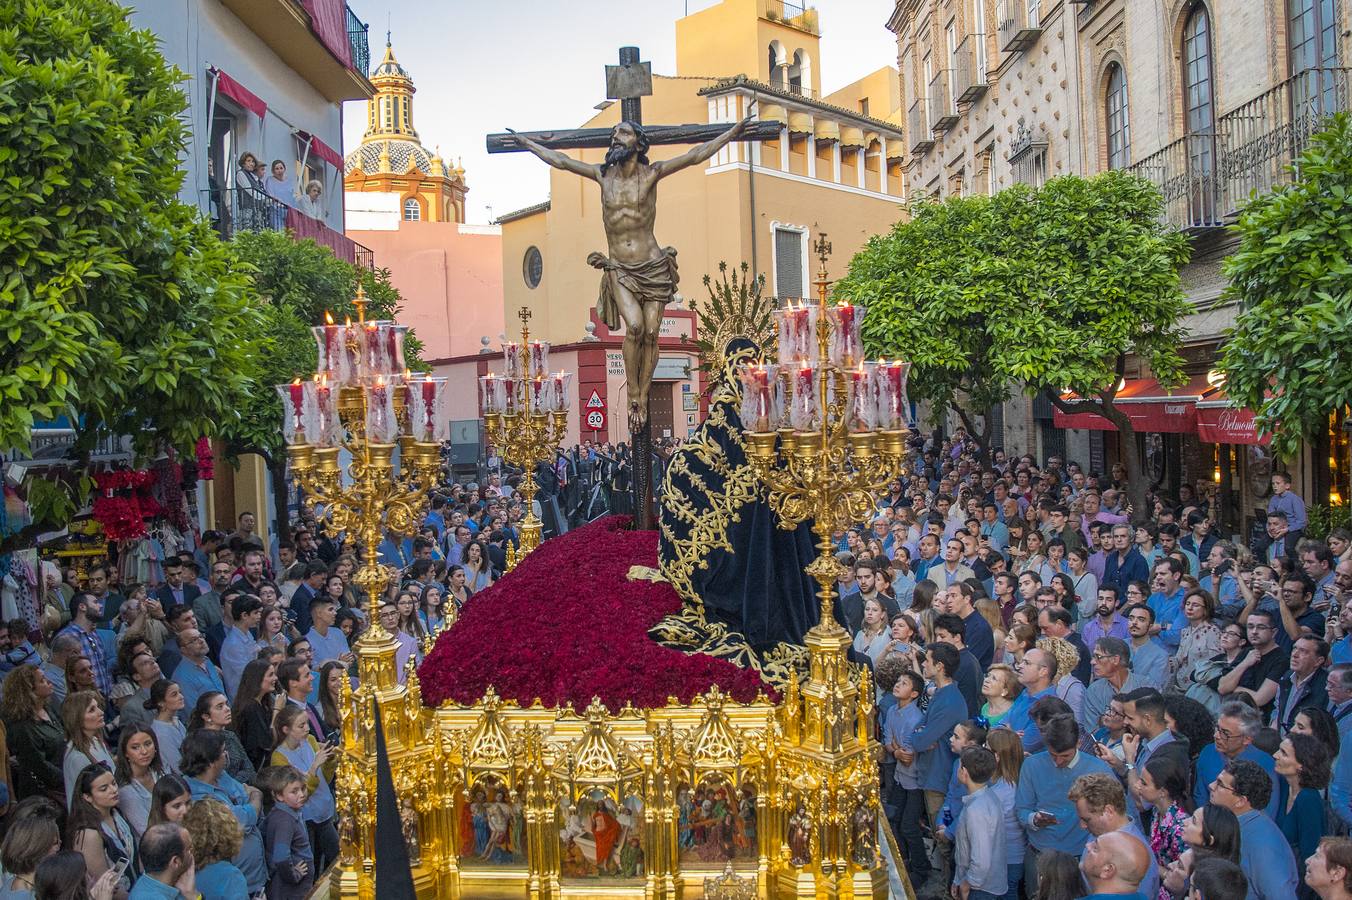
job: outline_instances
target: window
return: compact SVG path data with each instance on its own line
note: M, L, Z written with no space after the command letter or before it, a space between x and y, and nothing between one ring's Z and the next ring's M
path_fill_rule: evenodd
M780 298L804 298L804 268L806 232L788 228L775 227L773 233L775 284L775 295Z
M859 111L862 115L867 116L870 114L869 109L869 98L863 98L859 100Z
M388 97L382 99L381 104L384 130L389 131L393 130L394 117L393 106L393 99Z
M1215 221L1216 207L1214 192L1215 142L1212 47L1209 14L1205 3L1195 2L1185 21L1183 36L1183 75L1186 131L1188 147L1191 218L1193 224L1209 223Z
M419 202L416 198L409 198L404 202L403 209L403 219L407 221L421 221L421 206Z
M961 168L949 174L948 195L952 197L960 197L965 196L965 171Z
M779 62L779 48L777 44L772 42L768 48L768 65L769 81L772 86L783 87L783 72Z
M1316 70L1339 68L1339 57L1336 0L1288 0L1290 74L1297 77L1292 96L1300 108L1307 109L1318 104L1317 114L1329 114L1339 110L1336 79L1341 73Z
M987 80L987 63L985 33L985 6L986 0L973 0L973 39L975 43L977 82L984 84Z
M1106 129L1108 156L1108 166L1111 170L1124 168L1130 161L1130 145L1127 88L1124 70L1120 64L1112 63L1109 69L1106 99Z
M539 286L542 278L542 255L537 246L531 246L526 250L523 260L523 278L528 288L533 289Z

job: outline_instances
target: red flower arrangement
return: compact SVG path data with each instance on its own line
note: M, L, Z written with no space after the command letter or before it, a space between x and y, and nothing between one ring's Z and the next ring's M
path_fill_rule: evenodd
M147 470L117 470L94 474L97 494L92 505L91 515L102 527L108 540L128 540L143 537L146 533L144 519L161 513L162 508L150 493L156 477L155 473Z
M196 470L197 478L201 480L212 480L214 476L214 455L210 439L204 436L198 439L195 449L196 459Z
M478 702L491 685L501 697L529 706L538 698L546 707L560 707L569 702L580 710L597 697L614 712L628 702L639 708L664 707L672 696L685 705L715 685L740 702L752 702L760 690L771 696L774 690L754 671L708 655L689 654L657 645L646 632L662 618L679 610L682 601L669 584L626 579L631 565L657 566L657 532L628 530L628 518L614 515L545 542L510 573L467 603L454 627L443 634L419 670L423 697L433 707L448 700L465 706Z

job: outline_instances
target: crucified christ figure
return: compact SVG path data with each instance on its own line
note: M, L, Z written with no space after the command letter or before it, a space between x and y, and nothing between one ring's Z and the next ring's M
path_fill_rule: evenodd
M623 320L626 330L623 346L631 433L639 431L648 419L648 393L658 359L658 340L665 307L675 293L678 280L675 248L659 246L654 234L657 182L672 173L707 160L744 132L751 119L750 114L718 136L674 158L649 163L646 153L650 144L640 125L623 120L611 131L611 142L603 164L586 164L508 129L520 145L554 167L595 180L600 185L603 221L608 243L609 257L595 251L588 255L588 264L603 271L597 308L599 318L613 331Z

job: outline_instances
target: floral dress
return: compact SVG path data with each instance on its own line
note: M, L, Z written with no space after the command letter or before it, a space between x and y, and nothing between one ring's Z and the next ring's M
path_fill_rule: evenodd
M1195 665L1199 662L1208 660L1220 651L1220 627L1213 619L1186 626L1181 633L1179 647L1169 661L1169 678L1166 688L1184 694L1192 684L1192 672Z
M1190 815L1175 804L1171 804L1166 811L1155 816L1151 828L1150 839L1151 847L1161 873L1165 872L1172 863L1176 861L1187 848L1182 837L1183 828ZM1171 900L1171 894L1161 885L1157 900Z

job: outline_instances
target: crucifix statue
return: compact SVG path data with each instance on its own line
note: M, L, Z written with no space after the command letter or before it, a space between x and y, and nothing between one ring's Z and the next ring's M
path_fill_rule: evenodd
M602 272L597 309L599 318L612 330L625 323L624 349L630 432L634 439L638 527L650 523L650 482L648 396L658 359L658 343L665 307L675 294L678 280L675 248L660 246L654 235L657 182L669 175L709 159L732 140L766 140L780 137L778 122L753 122L750 115L731 125L642 126L641 97L652 94L651 65L640 61L637 47L621 47L618 66L607 66L607 97L621 100L621 121L612 128L488 135L488 152L530 151L552 166L596 181L600 185L603 223L608 243L608 255L592 251L586 262ZM695 147L671 159L648 162L647 151L652 144L698 143ZM591 165L563 154L558 148L607 147L604 162Z

